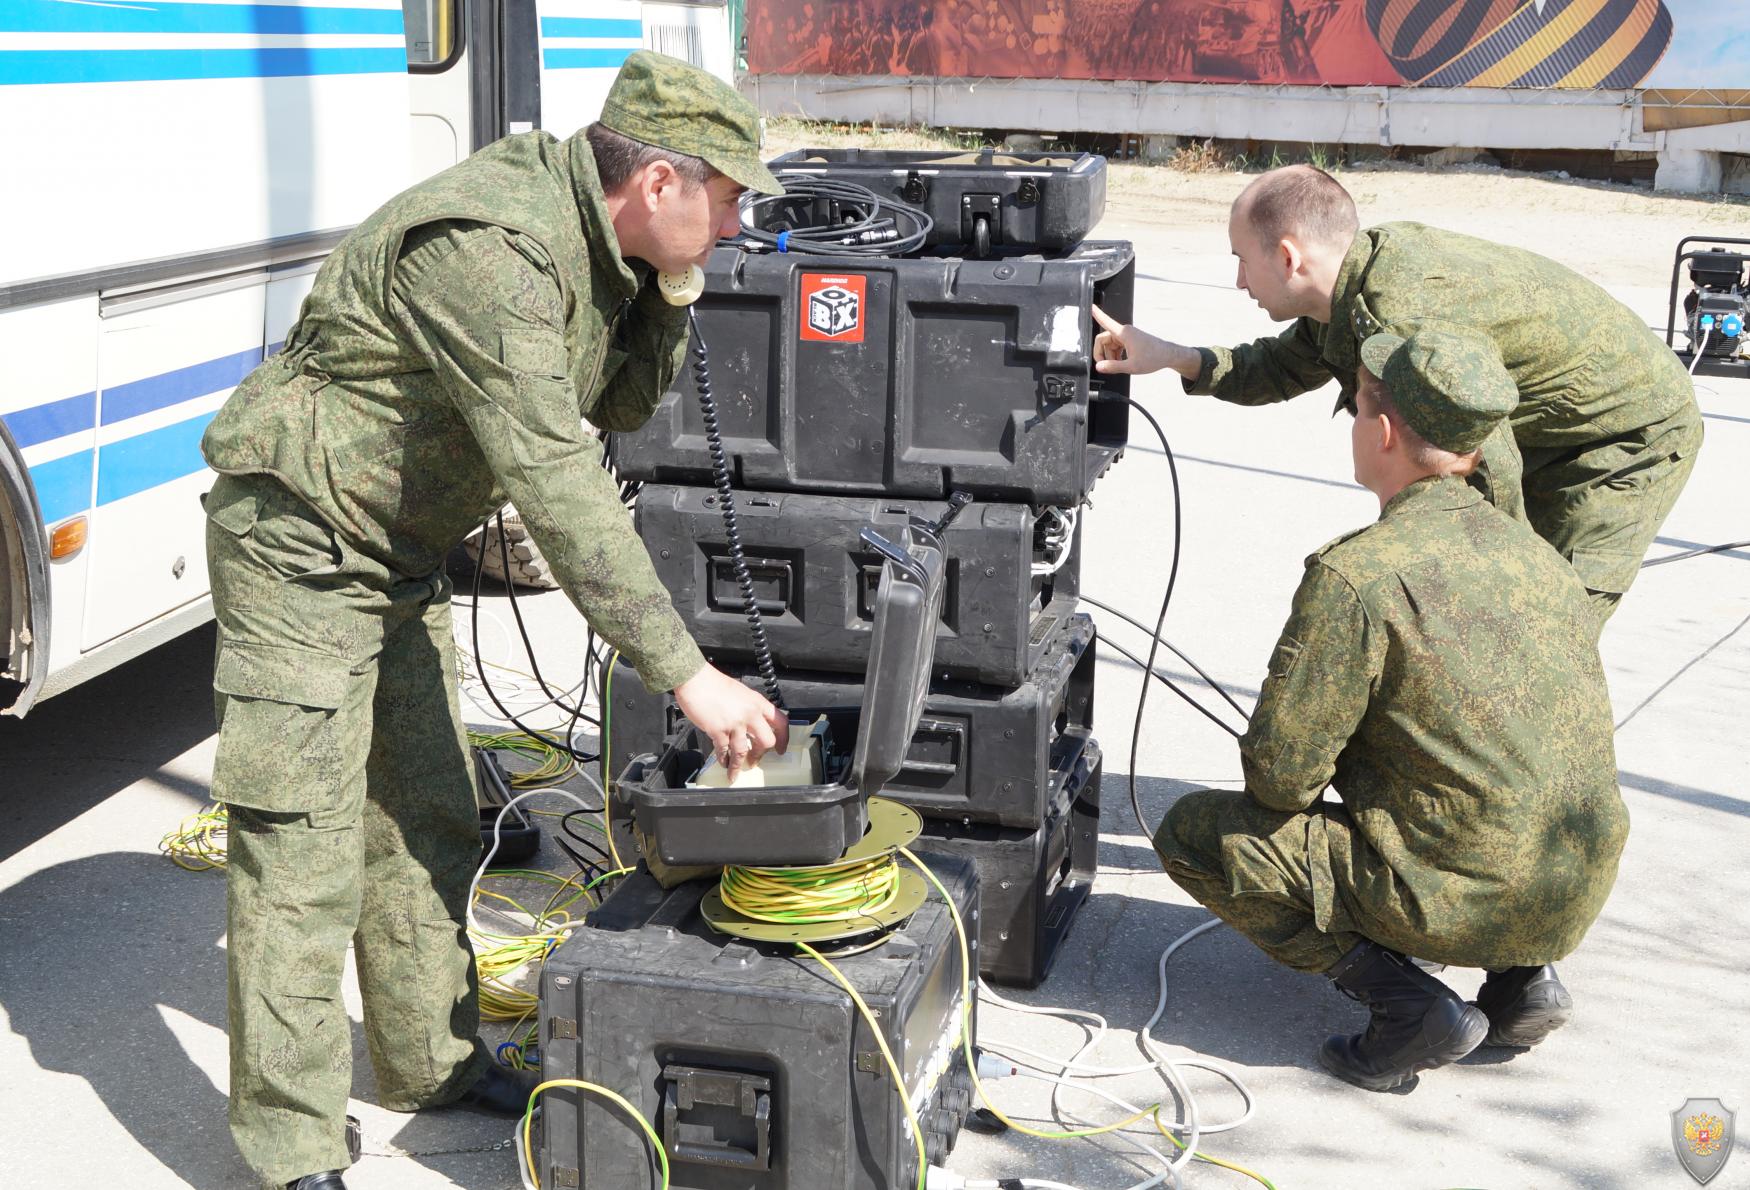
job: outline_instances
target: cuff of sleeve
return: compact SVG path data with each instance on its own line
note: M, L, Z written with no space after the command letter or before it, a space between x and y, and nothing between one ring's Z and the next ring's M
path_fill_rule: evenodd
M1206 347L1195 348L1200 356L1201 365L1198 377L1195 381L1189 380L1182 380L1185 393L1192 395L1211 395L1217 380L1217 373L1222 361L1215 351Z
M671 691L700 672L706 664L704 656L690 637L681 628L678 632L679 640L665 642L662 646L645 651L641 656L628 658L637 670L646 689L654 694Z

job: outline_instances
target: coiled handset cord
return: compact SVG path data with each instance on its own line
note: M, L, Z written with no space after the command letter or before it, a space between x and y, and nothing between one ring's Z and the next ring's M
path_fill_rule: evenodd
M709 378L707 346L694 307L689 307L688 316L692 340L692 369L696 386L730 558L741 594L755 659L769 700L780 709L784 707L769 643L740 537L729 467Z

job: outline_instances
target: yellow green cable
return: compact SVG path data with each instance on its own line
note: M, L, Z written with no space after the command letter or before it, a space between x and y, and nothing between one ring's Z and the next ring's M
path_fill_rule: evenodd
M850 980L829 960L806 943L796 942L796 946L825 967L846 990L866 1022L876 1042L891 1077L912 1130L918 1157L918 1190L924 1190L928 1169L928 1162L922 1128L906 1090L904 1079L874 1014Z
M602 819L611 860L616 868L627 867L618 854L611 825L611 810L616 784L611 766L610 730L613 680L620 651L615 649L607 662L605 675L602 680L600 746L603 800Z
M626 1098L611 1090L582 1080L570 1079L553 1079L542 1082L531 1091L523 1119L522 1134L525 1159L533 1186L538 1190L540 1185L539 1173L531 1136L533 1111L537 1097L553 1087L571 1087L598 1095L619 1106L635 1120L649 1140L658 1158L661 1172L661 1190L668 1190L670 1183L670 1169L664 1145L649 1122Z
M870 859L815 867L772 868L732 866L724 868L719 889L725 905L757 921L790 924L815 924L853 920L879 913L892 905L898 894L898 866L891 853Z
M180 868L189 871L219 870L226 867L228 860L228 807L222 803L213 803L196 814L182 821L177 828L165 834L158 843L159 850Z

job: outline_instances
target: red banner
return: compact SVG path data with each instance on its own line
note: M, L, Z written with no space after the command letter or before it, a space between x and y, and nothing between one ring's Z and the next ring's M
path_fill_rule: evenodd
M748 59L753 73L1094 79L1224 83L1595 88L1635 86L1646 77L1672 40L1672 18L1660 0L936 0L747 0Z

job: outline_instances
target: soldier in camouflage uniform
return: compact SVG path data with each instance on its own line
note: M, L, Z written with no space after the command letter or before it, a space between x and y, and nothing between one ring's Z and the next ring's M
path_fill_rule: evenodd
M1413 223L1390 223L1358 232L1354 203L1336 180L1309 166L1293 166L1263 174L1234 203L1228 233L1240 265L1237 282L1275 319L1295 319L1285 332L1230 349L1183 347L1096 313L1105 329L1095 340L1096 367L1103 372L1179 371L1186 391L1249 406L1285 400L1338 379L1342 405L1352 405L1359 344L1378 330L1406 336L1430 320L1462 324L1492 339L1519 393L1506 424L1485 443L1476 483L1497 506L1525 519L1571 563L1592 597L1592 618L1600 629L1636 577L1642 559L1692 471L1703 432L1692 383L1674 355L1636 315L1593 283L1537 254Z
M633 429L649 418L685 355L686 315L658 295L653 270L683 272L738 227L741 190L782 191L759 160L757 112L724 84L676 60L638 51L624 63L597 124L562 142L541 131L509 137L390 201L343 240L323 266L284 348L240 384L205 434L204 455L220 476L207 499L209 566L220 636L215 682L221 728L212 793L230 808L229 979L232 1132L246 1161L269 1184L340 1190L352 1050L340 979L349 942L356 954L369 1050L383 1106L404 1111L455 1102L520 1115L532 1084L495 1066L478 1038L477 980L463 919L480 843L471 768L458 706L446 555L473 526L512 499L564 589L598 632L635 665L648 688L670 690L735 767L785 743L785 719L760 696L703 663L642 548L584 419L611 430Z
M1573 1002L1550 964L1575 948L1607 899L1629 824L1616 782L1610 705L1580 582L1549 547L1463 482L1484 439L1515 405L1516 391L1491 342L1464 328L1428 325L1407 341L1382 332L1365 339L1353 445L1357 478L1382 500L1380 519L1312 554L1240 749L1246 789L1194 791L1173 803L1154 842L1175 882L1274 958L1299 971L1323 973L1373 1012L1366 1033L1327 1040L1320 1059L1337 1076L1369 1089L1388 1090L1481 1044L1531 1045L1567 1019ZM1438 963L1486 968L1490 973L1473 1006L1405 958L1411 954ZM1341 795L1341 805L1321 799L1327 786Z

